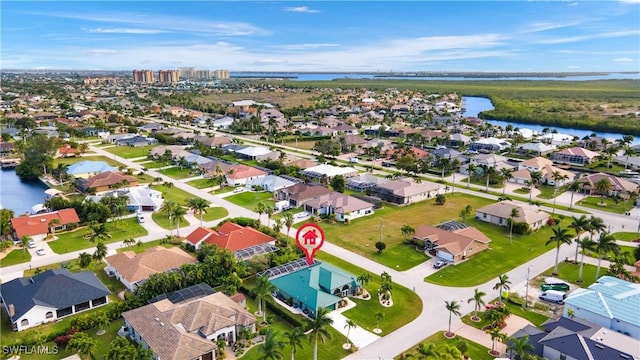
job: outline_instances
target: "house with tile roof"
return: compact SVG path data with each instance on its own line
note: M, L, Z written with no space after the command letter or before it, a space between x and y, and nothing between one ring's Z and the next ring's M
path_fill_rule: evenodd
M166 248L161 246L156 246L138 254L132 251L126 251L113 255L104 258L107 265L104 270L109 274L112 274L131 291L135 291L136 287L148 279L153 274L173 271L186 264L198 263L196 259L186 252L177 247Z
M558 146L543 143L541 142L530 142L522 144L517 147L517 152L524 155L533 156L543 156L548 154L556 150Z
M54 269L29 277L21 277L2 284L0 291L0 299L14 331L21 331L42 324L55 321L64 317L107 304L110 292L106 286L102 284L93 272L87 271L72 273L65 269Z
M603 179L608 180L611 185L611 188L609 192L606 196L616 197L624 199L628 199L632 193L639 193L639 185L628 180L605 173L596 173L585 176L577 180L581 185L581 191L589 195L599 195L596 190L596 184Z
M61 158L74 157L78 156L81 152L77 149L70 146L70 144L66 144L64 145L58 149L57 153L57 157Z
M340 222L347 222L362 217L374 214L374 205L368 202L355 197L332 191L332 192L312 198L305 203L305 210L313 214L329 216L335 214L336 220Z
M395 204L406 205L432 198L442 191L440 185L426 181L417 182L412 178L407 177L393 180L381 183L367 189L367 195L377 197L387 202Z
M548 213L541 211L540 208L534 205L519 203L512 201L503 201L486 206L476 210L475 218L478 220L495 224L501 226L508 226L509 220L513 209L518 210L518 216L514 218L514 222L524 223L528 224L531 230L536 230L545 225L550 217Z
M246 185L247 181L248 181L264 177L268 175L265 171L256 168L241 164L235 166L231 169L225 174L226 181L229 186L239 186Z
M531 180L531 172L537 171L542 174L542 183L552 186L562 186L574 181L575 173L563 169L555 166L551 160L541 157L536 157L520 162L518 165L518 170L512 174L512 178L509 179L510 182L515 182L520 184L524 184L524 179ZM556 173L564 178L557 181L553 178Z
M424 244L425 253L433 253L438 257L447 261L455 263L465 260L469 257L487 249L491 240L479 230L473 227L467 227L466 225L455 222L459 225L455 228L432 226L422 224L416 228L413 238L414 242Z
M98 174L109 171L117 171L117 168L109 165L103 161L94 161L86 160L74 164L69 166L67 170L68 174L73 176L76 178L85 178L85 179Z
M359 286L356 276L340 268L324 262L318 262L309 267L301 269L278 276L271 277L269 280L276 288L275 294L278 299L285 301L291 302L293 308L299 309L304 313L314 318L318 308L327 308L331 310L336 310L340 304L343 297L351 296L357 293Z
M580 288L574 291L565 299L564 316L568 316L570 309L575 318L582 319L640 340L640 284L632 283L628 281L609 276L603 276L587 288Z
M316 197L331 193L333 191L326 187L319 185L315 185L303 183L300 183L278 190L274 193L274 197L278 200L288 200L293 208L302 206L312 199Z
M600 156L600 154L596 152L579 147L571 147L573 148L568 148L555 152L551 154L551 160L557 163L574 165L579 166L585 166L592 162L596 157Z
M230 222L226 222L215 230L199 227L193 231L186 237L185 241L198 249L203 243L216 245L219 248L223 248L234 252L254 246L262 244L273 244L276 239L248 226L246 227Z
M129 337L133 340L152 351L155 359L172 360L214 360L217 340L223 340L230 344L238 340L238 335L246 327L251 333L255 332L256 318L243 307L221 292L174 302L169 297L126 312L122 314Z
M92 201L98 203L102 198L109 197L127 197L127 210L133 212L140 210L141 211L156 211L160 209L164 201L161 191L155 190L148 187L148 185L138 185L140 186L130 187L98 193L92 196L88 196L84 201Z
M76 184L81 191L86 192L90 191L91 188L96 192L101 192L124 187L133 187L138 185L138 178L118 172L108 171L106 172L92 176L86 179L77 179Z
M20 238L23 236L29 236L36 240L42 239L51 231L58 231L65 230L68 225L73 223L78 224L80 220L74 208L67 209L62 209L57 211L31 215L24 215L10 219L14 232L16 238ZM57 223L53 221L57 219Z

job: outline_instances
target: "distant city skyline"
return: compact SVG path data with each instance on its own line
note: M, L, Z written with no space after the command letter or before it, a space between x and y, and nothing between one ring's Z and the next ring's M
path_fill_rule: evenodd
M173 2L169 1L91 2L31 2L5 1L0 4L2 15L1 69L112 70L141 69L159 70L192 67L199 69L228 69L232 71L378 72L433 71L479 72L622 72L640 71L640 0L619 1L550 1L450 2L428 1L400 2L243 2Z

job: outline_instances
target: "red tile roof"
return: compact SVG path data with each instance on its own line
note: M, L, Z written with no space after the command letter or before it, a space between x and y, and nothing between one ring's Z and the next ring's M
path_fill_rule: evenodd
M72 148L70 144L64 144L58 151L58 153L62 155L71 154L75 154L79 153L79 150L74 148Z
M28 215L12 218L11 222L17 236L20 237L26 235L30 236L48 234L50 221L57 218L60 222L60 225L66 225L72 223L79 223L80 221L75 209L71 208L43 214Z
M259 176L266 176L267 173L259 169L244 165L240 164L232 168L233 172L227 173L227 177L231 179L241 179Z
M275 239L250 227L243 227L234 223L226 222L217 230L211 230L199 227L185 238L194 245L203 240L208 244L214 244L220 248L224 248L232 251L236 251L257 245L274 241Z
M94 176L89 178L86 183L86 188L95 188L107 186L111 186L119 183L125 181L130 185L136 185L138 180L135 177L116 172L112 172L108 171Z
M208 237L216 233L214 230L209 229L201 227L198 227L186 237L186 240L194 245L195 245L204 240Z

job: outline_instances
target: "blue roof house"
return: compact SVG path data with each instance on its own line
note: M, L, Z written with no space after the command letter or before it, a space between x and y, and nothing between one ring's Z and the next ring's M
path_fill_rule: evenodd
M315 262L311 267L305 267L299 270L270 279L270 282L276 287L275 296L286 303L291 305L295 308L300 308L304 314L314 317L318 308L329 308L331 311L337 309L343 297L355 295L359 286L356 276L336 267L326 263Z
M19 331L27 329L37 325L47 323L83 311L107 304L110 292L106 287L96 276L93 272L87 271L72 273L65 269L53 269L31 277L18 278L3 284L0 290L0 299L14 331Z
M117 171L118 169L114 167L109 165L103 161L95 161L85 160L69 166L67 170L68 174L73 176L76 178L82 178L86 179L92 176L100 174L109 171Z
M627 335L640 340L640 285L609 276L603 276L595 283L586 288L577 289L565 299L564 316L568 316L569 309L573 311L573 316Z

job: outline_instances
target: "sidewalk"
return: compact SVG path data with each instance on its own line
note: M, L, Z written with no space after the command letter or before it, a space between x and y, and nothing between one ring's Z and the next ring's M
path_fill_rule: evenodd
M341 314L357 305L353 302L347 299L348 305L345 307L330 312L327 316L333 320L332 327L346 337L349 333L349 340L358 348L364 347L374 342L380 338L380 336L374 334L364 329L356 324L355 328L350 328L346 325L348 318ZM369 301L375 301L374 299Z
M452 331L457 335L465 338L491 349L493 345L490 334L466 324L463 324L455 330L452 326ZM506 320L507 326L502 329L502 333L508 336L512 336L514 333L528 325L532 325L529 321L521 317L514 315L512 315ZM495 350L501 354L505 354L507 348L506 344L496 340Z

